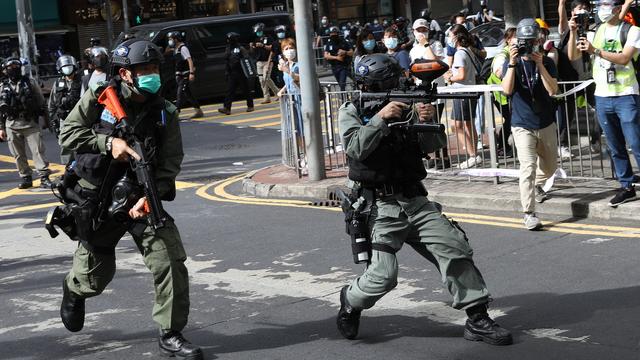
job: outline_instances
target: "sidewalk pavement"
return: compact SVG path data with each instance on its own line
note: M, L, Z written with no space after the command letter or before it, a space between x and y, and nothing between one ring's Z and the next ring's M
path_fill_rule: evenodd
M608 203L619 187L619 183L612 180L586 179L558 179L549 193L550 198L541 204L537 204L537 213L544 221L544 215L565 216L569 218L586 218L595 220L640 221L640 200L623 204L616 208L609 207ZM439 202L446 208L452 208L488 211L502 211L520 213L521 208L517 178L501 178L501 182L495 186L492 178L434 175L430 174L424 181L431 200ZM334 192L336 188L346 188L346 169L327 170L327 179L315 182L311 181L305 176L299 180L294 170L282 165L275 165L252 172L243 181L243 191L258 197L306 199L329 205L336 199Z

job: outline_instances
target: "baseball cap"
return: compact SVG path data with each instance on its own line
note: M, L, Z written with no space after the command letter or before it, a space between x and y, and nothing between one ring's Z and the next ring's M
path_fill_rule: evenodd
M430 26L430 24L426 21L428 20L422 19L421 18L416 20L415 20L412 27L415 30L421 27L429 28Z

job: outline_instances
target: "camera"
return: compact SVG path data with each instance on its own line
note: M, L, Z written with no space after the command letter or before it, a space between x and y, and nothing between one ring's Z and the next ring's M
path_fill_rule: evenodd
M10 88L6 87L4 87L0 93L0 112L6 113L13 105L13 101L12 103L13 98L12 93Z
M518 56L528 56L534 53L535 52L539 52L539 45L535 44L536 39L519 39L518 38L517 43Z
M586 12L584 12L576 14L576 20L578 34L578 38L586 37L586 34L590 24L592 23L592 18L590 13Z

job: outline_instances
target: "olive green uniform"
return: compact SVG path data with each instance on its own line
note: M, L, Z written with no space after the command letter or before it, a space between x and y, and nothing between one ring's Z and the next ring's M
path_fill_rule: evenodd
M386 245L395 251L399 250L405 242L411 246L421 255L436 265L441 273L443 282L453 297L453 308L461 309L488 302L490 296L481 274L474 264L472 257L473 251L464 232L441 213L439 204L429 201L426 196L416 196L406 197L402 193L378 197L371 210L370 224L372 244ZM373 249L370 263L363 275L353 281L347 292L348 303L356 310L370 308L382 297L397 285L398 265L395 253ZM356 107L348 102L341 106L339 113L339 125L348 158L365 160L391 131L384 120L375 114L365 126L361 123ZM356 190L361 184L354 183ZM356 203L354 208L360 204Z
M153 310L153 318L161 329L181 331L187 323L189 310L188 272L184 264L186 256L178 230L172 219L168 219L165 227L155 230L148 226L141 236L133 235L133 239L143 257L144 262L153 275L155 291L155 302ZM76 153L97 153L106 154L106 145L107 135L94 132L92 126L101 117L100 109L96 105L97 101L96 88L85 93L77 105L66 119L60 135L60 142L62 146ZM83 298L99 295L113 278L115 271L115 251L90 251L80 244L74 255L73 267L65 280L70 291ZM166 124L162 130L163 140L154 163L154 173L159 197L163 198L167 194L175 191L175 179L180 170L183 153L177 110L171 103L165 101ZM103 249L113 249L127 230L125 225L112 222L104 224L88 241L90 245ZM121 90L123 105L129 117L130 125L134 127L146 125L139 122L144 119L149 121L145 105L130 100L131 93L128 87L123 84ZM79 183L85 189L95 188L88 182L82 178Z
M35 167L41 177L49 174L49 163L45 155L45 147L43 142L38 119L37 112L45 108L45 100L38 84L32 79L28 79L32 94L32 98L27 101L34 101L28 104L32 112L21 111L16 114L0 114L0 130L5 130L7 134L7 140L10 151L16 161L16 166L21 178L32 176L32 170L28 163L28 159L26 150L27 146L33 157ZM7 79L3 82L2 86L10 86L15 93L19 93L24 90L19 87L25 83L21 80L17 83Z

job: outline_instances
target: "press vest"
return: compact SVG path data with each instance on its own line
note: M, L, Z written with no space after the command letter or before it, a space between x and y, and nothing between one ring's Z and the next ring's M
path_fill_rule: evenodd
M628 95L634 93L638 95L638 85L632 61L625 65L614 64L596 56L593 65L593 75L596 85L595 96L609 96ZM619 23L615 37L609 40L605 36L607 26L604 24L598 27L593 40L593 46L598 49L601 49L605 51L619 53L623 51L623 46L621 42L620 35L623 23ZM611 65L615 66L616 76L616 82L612 84L607 83L607 72ZM632 93L628 89L636 89ZM637 54L633 56L636 58Z

